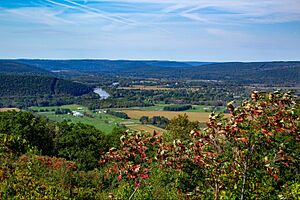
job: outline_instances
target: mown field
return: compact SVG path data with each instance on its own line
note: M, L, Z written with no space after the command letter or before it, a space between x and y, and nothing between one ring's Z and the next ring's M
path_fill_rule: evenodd
M78 105L65 105L63 106L40 107L30 107L30 110L34 110L40 115L47 117L50 120L61 122L65 120L76 123L80 122L86 124L94 126L98 129L108 134L111 133L114 128L125 125L129 129L136 131L143 131L152 132L155 130L161 132L166 131L154 126L148 125L142 125L139 120L133 119L122 119L102 112L102 113L97 112L95 113L92 112L85 107ZM90 116L77 117L67 114L60 115L56 115L54 110L58 108L63 109L69 109L73 111L77 111L81 113L86 113Z
M20 111L20 109L16 108L0 108L0 112L11 111Z
M189 119L193 121L206 122L207 122L210 114L214 109L216 113L217 112L223 112L227 109L224 107L216 107L200 105L193 105L191 109L184 111L164 111L164 107L175 105L173 104L156 104L158 105L147 107L140 107L125 109L121 109L121 111L126 113L131 119L135 119L137 120L144 116L152 117L157 116L163 116L169 119L172 119L177 116L185 114L188 115Z
M139 119L143 116L153 117L156 116L163 116L169 119L172 119L177 116L180 115L186 114L189 118L192 121L207 122L209 118L210 113L208 112L182 112L164 111L153 111L137 110L133 110L127 109L125 110L121 110L124 112L132 119ZM225 115L226 117L226 114Z
M38 115L39 114L46 117L51 120L61 122L65 120L72 122L77 123L81 122L82 123L94 126L98 129L108 134L112 132L113 129L121 125L125 120L120 118L103 113L94 113L90 111L85 107L77 105L64 105L64 106L42 107L31 107L30 109L35 111L48 110L50 110L46 112L38 112ZM54 111L50 111L57 108L63 109L69 109L73 111L79 111L77 112L88 114L88 116L78 117L76 117L72 115L66 114L60 115L56 115Z
M30 110L34 111L41 115L46 117L51 120L61 122L66 120L67 121L76 123L80 122L86 124L94 126L98 129L108 134L111 133L114 128L122 126L126 126L126 128L136 131L142 131L153 132L154 130L160 132L165 132L165 130L151 125L144 125L139 122L139 119L143 116L153 117L156 116L163 116L169 119L171 119L179 115L187 114L190 120L194 121L198 121L203 123L207 122L210 112L209 110L213 109L212 107L197 105L193 105L193 108L189 110L176 112L172 111L163 111L163 107L173 105L171 104L158 104L154 106L148 107L140 107L125 109L114 109L117 111L121 111L126 113L131 119L123 119L107 114L103 112L93 112L87 109L85 106L75 105L54 106L48 107L30 107ZM55 110L59 108L62 109L68 109L79 112L86 115L82 117L76 117L71 114L65 114L59 115L55 114ZM223 111L225 108L220 107L218 110Z

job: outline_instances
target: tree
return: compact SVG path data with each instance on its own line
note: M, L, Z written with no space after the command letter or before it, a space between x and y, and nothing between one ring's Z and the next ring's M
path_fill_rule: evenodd
M80 123L76 124L69 124L66 122L62 122L59 126L58 134L55 139L56 154L61 157L77 162L80 169L90 170L96 168L98 165L98 161L100 158L100 152L104 152L108 151L106 142L107 142L105 135L94 127Z
M184 145L178 140L174 141L173 145L162 145L160 152L160 160L164 166L175 168L182 171L191 166L199 166L196 172L201 174L198 181L205 193L198 194L203 198L209 191L213 191L214 198L217 199L224 197L235 199L254 199L258 198L271 199L280 197L285 198L295 198L299 193L295 188L299 188L300 144L300 112L299 103L290 93L261 93L253 92L251 95L251 101L244 101L241 106L235 107L232 102L228 104L228 108L231 114L231 118L225 118L220 114L212 114L207 125L209 127L202 131L192 131L190 141Z
M43 154L48 155L52 155L53 143L53 138L55 133L53 124L48 123L44 118L31 114L33 113L23 112L10 111L8 112L0 112L0 135L7 137L12 137L19 138L19 140L25 140L24 144L18 143L10 147L21 153L26 153L27 144L33 147L37 147L37 149L42 151Z
M166 128L169 131L167 137L169 137L168 140L171 141L176 140L174 139L184 140L189 138L189 135L192 130L198 130L200 125L200 123L198 122L193 122L189 121L188 117L185 113L184 115L180 115L170 121Z
M154 135L143 135L139 133L127 133L121 137L121 144L120 149L112 148L105 154L99 162L101 164L109 163L109 167L106 171L107 175L114 174L119 182L124 179L128 181L133 181L135 189L128 199L131 199L135 193L144 181L150 177L149 175L153 165L158 147L161 142L161 137L154 131Z

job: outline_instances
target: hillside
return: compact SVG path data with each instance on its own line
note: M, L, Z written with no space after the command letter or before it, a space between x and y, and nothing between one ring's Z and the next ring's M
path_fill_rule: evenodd
M239 62L231 63L222 63L206 65L183 69L180 76L188 76L192 78L223 80L235 80L240 82L249 83L254 83L279 84L283 83L292 84L300 84L300 62L292 62L257 62L243 63Z
M203 80L223 80L232 81L240 83L248 83L275 84L290 84L295 85L300 84L300 62L260 62L246 63L237 62L233 63L218 63L198 66L190 67L173 68L169 67L141 67L133 69L127 69L126 71L120 72L120 74L133 75L139 77L169 78L175 78Z
M126 72L128 70L132 70L136 68L159 67L164 68L166 67L175 68L192 67L193 65L188 63L172 61L142 60L137 61L133 60L15 60L15 62L26 64L41 68L48 70L77 70L81 71L102 72L117 72L122 71ZM193 62L193 64L198 63L196 64L201 65L201 62L197 63L198 62Z
M31 75L39 75L52 76L54 75L50 72L44 69L43 69L33 66L26 64L16 62L7 60L0 60L0 73L10 74L14 74Z
M111 74L147 78L171 78L213 80L223 80L234 81L240 83L244 83L285 84L300 84L300 61L280 62L251 62L247 63L243 62L214 63L196 62L157 61L154 60L150 61L118 60L15 60L10 62L21 63L21 64L36 69L51 70L69 70L83 73L107 73ZM58 77L61 73L57 73Z
M93 90L90 87L82 84L66 80L49 77L38 76L20 75L14 75L0 74L0 97L30 96L51 95L66 95L77 96L91 92Z

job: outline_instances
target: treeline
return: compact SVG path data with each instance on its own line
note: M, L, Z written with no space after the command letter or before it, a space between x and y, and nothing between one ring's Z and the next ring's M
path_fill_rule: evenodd
M119 111L107 110L107 114L108 114L124 119L130 119L128 115L126 113Z
M151 118L150 118L147 116L142 116L139 121L143 124L148 124L152 125L165 129L169 123L171 121L167 118L162 116L155 116Z
M61 108L63 109L58 108L55 110L55 114L58 115L72 114L72 111L70 109L66 108Z
M0 100L0 107L8 107L27 108L33 106L43 106L41 107L48 106L58 106L78 103L80 98L82 98L81 96L77 97L73 96L61 95L41 95L39 96L11 97L1 97Z
M242 99L247 97L249 91L245 88L235 84L223 83L207 83L199 81L200 82L191 82L181 83L179 88L174 88L174 90L162 91L164 90L132 90L118 89L113 87L106 89L111 96L111 98L118 99L126 99L130 101L143 101L149 103L158 103L163 102L166 104L196 105L219 106L226 106L226 103L238 97ZM175 84L176 80L171 81L166 84ZM128 84L134 82L134 80L128 80ZM194 90L190 88L198 88Z
M46 119L30 112L22 112L11 111L7 112L0 112L0 139L7 138L13 138L10 145L11 151L23 154L27 152L28 148L35 148L44 155L61 157L77 163L78 167L83 170L88 170L96 168L98 165L98 161L100 157L99 151L104 152L108 151L109 147L115 146L116 148L119 144L119 140L120 134L125 130L121 129L116 129L109 135L104 134L104 133L92 126L79 123L78 124L68 123L66 121L61 123L50 122Z
M81 105L88 107L89 110L103 109L106 108L122 108L139 107L143 107L154 106L154 104L153 103L149 103L142 101L135 101L124 98L117 99L113 98L111 98L103 100L99 100L99 97L95 98L82 98L79 103Z
M167 106L162 109L165 111L183 111L187 110L192 109L192 105L174 105L170 106Z

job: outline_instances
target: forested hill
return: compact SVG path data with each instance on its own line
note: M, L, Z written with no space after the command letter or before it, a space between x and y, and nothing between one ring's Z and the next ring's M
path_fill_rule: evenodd
M188 79L221 80L227 80L242 83L253 83L276 84L300 84L300 61L279 62L238 62L216 63L194 62L159 61L145 61L123 60L11 60L11 62L32 66L36 69L53 70L69 70L78 72L93 73L111 73L117 75L131 76L147 78L179 78ZM60 75L58 72L56 75Z
M20 63L12 61L4 60L0 60L0 73L11 74L31 75L41 75L48 76L52 76L54 75L50 72L44 69L40 68L30 65L22 63Z
M149 60L41 60L37 59L31 60L22 60L13 60L16 62L30 65L48 70L76 70L80 71L101 72L126 72L129 70L133 70L137 68L159 67L162 68L180 68L198 66L206 64L210 64L206 62L183 62L171 61Z
M275 84L300 84L300 62L296 61L290 62L261 62L243 63L239 62L229 63L218 63L198 66L190 67L175 68L165 67L141 67L134 69L129 69L121 73L123 73L140 77L147 77L162 78L166 77L171 78L195 79L214 80L226 80L233 81L241 83L252 83Z
M23 75L16 75L0 74L0 96L3 97L29 96L52 95L64 95L79 96L87 93L92 92L92 88L83 84L61 79L50 77L37 76Z
M278 82L283 81L300 82L300 62L296 61L291 61L289 62L255 62L243 63L239 62L229 63L221 63L202 66L195 67L193 73L194 71L195 76L200 75L216 79L237 79L247 81L255 81L259 82L272 81ZM191 73L192 71L186 68L185 73Z

